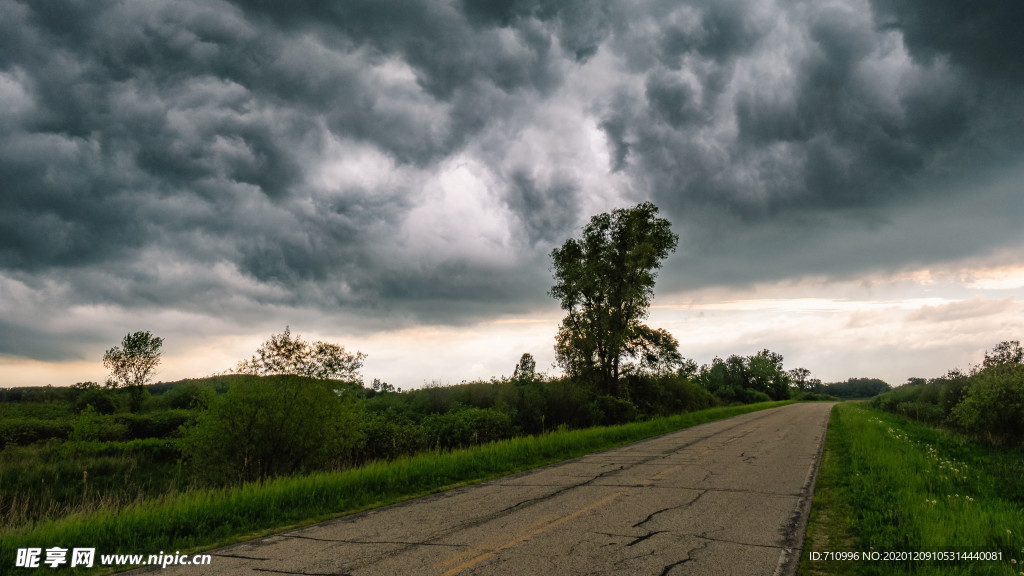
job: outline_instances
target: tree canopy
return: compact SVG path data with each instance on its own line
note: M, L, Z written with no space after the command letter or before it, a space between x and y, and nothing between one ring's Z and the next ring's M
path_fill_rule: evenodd
M149 331L140 331L126 335L123 339L121 345L108 349L103 356L103 365L112 372L107 380L107 386L128 388L131 392L133 409L138 409L141 404L144 388L154 374L160 360L163 338L153 336Z
M681 362L675 339L665 331L652 329L642 324L653 296L657 269L678 244L678 236L672 232L670 221L657 217L658 208L649 201L628 209L619 209L592 217L580 238L572 238L552 251L555 284L549 294L558 299L566 313L556 337L556 360L569 376L591 382L602 394L619 395L619 376L634 371L671 369L673 363Z
M360 352L348 353L343 346L322 341L307 342L299 335L292 336L288 326L283 333L273 335L257 349L257 353L250 359L239 362L235 370L236 373L255 375L289 375L302 376L321 380L334 379L361 383L360 369L366 355Z

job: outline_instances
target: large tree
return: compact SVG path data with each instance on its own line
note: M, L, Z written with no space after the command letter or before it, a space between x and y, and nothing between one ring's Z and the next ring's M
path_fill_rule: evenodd
M106 351L103 357L103 365L112 372L107 380L108 386L129 388L131 394L131 408L136 411L141 405L144 387L152 377L160 360L163 338L153 336L149 331L139 331L125 336L120 347L116 346Z
M555 284L549 294L558 299L566 313L556 338L556 360L569 376L591 382L601 394L620 395L619 377L630 370L638 370L652 359L675 359L677 342L665 332L647 327L642 322L647 316L655 285L656 271L669 253L675 250L678 240L667 220L657 217L658 209L653 203L646 202L629 209L619 209L592 217L580 238L572 238L552 251Z

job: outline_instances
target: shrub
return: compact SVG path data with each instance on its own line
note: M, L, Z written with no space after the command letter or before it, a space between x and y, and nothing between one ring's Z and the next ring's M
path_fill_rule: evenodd
M210 402L216 394L212 387L191 383L173 389L166 394L163 399L168 407L174 409L181 409L204 408L208 407Z
M636 407L632 402L609 395L603 395L597 397L594 402L594 406L598 415L598 422L602 425L610 425L623 424L635 421L638 415Z
M83 389L81 393L77 395L74 401L74 408L78 411L85 410L87 406L92 406L96 412L103 414L113 414L118 409L118 399L116 394L113 390L102 388L96 386Z
M72 429L72 424L65 420L56 421L33 418L5 418L0 421L0 448L9 444L26 445L42 440L54 438L66 438Z
M1014 364L998 364L984 369L972 378L972 382L962 402L952 409L951 419L969 434L986 437L990 441L997 444L1009 441L1014 442L1024 441L1024 365Z
M512 437L514 431L511 417L508 413L494 409L483 409L472 407L457 407L446 414L432 414L423 418L422 426L428 437L434 441L436 446L443 448L458 448Z
M150 414L123 414L115 417L115 422L125 428L124 437L119 439L161 438L176 435L180 426L188 422L194 416L191 412L184 410L167 410Z
M233 382L227 393L216 398L208 410L200 416L196 424L185 429L181 450L199 478L211 483L243 482L340 466L351 457L363 437L359 427L359 390L354 386L338 386L337 382L295 376L249 377Z

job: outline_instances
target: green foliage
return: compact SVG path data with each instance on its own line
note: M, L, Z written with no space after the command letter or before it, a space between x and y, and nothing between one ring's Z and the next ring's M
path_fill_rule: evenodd
M85 383L85 385L76 396L73 404L76 410L80 411L84 410L87 406L92 406L98 413L105 414L112 414L117 411L119 404L119 399L113 390L105 389L94 383Z
M1024 364L991 364L973 377L971 384L961 402L952 409L950 419L971 434L984 437L994 444L1024 441Z
M1024 520L1019 512L1024 506L1024 493L1020 489L1020 479L1024 472L1024 453L1019 449L996 449L980 444L966 443L956 435L897 416L863 408L860 404L843 403L834 407L829 421L804 550L827 551L930 551L953 550L1002 552L1002 562L917 561L913 562L808 562L805 556L800 573L861 574L1017 574L1024 559Z
M138 410L142 403L145 386L153 376L160 361L163 339L154 336L148 331L139 331L125 336L120 347L116 346L106 351L103 357L103 365L112 372L108 380L108 386L126 388L131 391L131 405L133 410Z
M893 389L888 383L876 378L851 378L844 382L825 384L823 390L813 390L842 398L866 398L873 397Z
M512 380L517 384L524 385L530 382L537 380L539 377L536 371L536 362L531 353L524 353L517 364L514 369Z
M657 217L658 209L650 201L629 209L619 209L592 217L580 239L571 238L552 252L555 284L550 291L551 296L558 299L567 314L560 326L555 345L557 362L569 376L594 386L598 394L622 397L625 391L619 386L619 376L641 368L645 363L659 365L681 359L676 350L677 343L667 332L650 329L640 322L647 316L655 285L656 271L669 253L675 250L678 240L667 220Z
M187 383L171 390L161 398L162 404L172 409L179 409L206 408L216 395L215 389L208 385L204 385L196 383Z
M716 356L709 365L702 366L697 380L709 391L728 403L738 402L743 403L760 402L770 400L780 400L789 398L790 376L783 368L783 356L765 349L749 357L733 355L724 360Z
M427 438L436 440L435 447L446 449L460 448L503 439L511 438L514 434L512 419L508 413L499 410L470 407L456 408L445 414L432 414L423 418L422 425Z
M89 404L79 415L69 436L69 440L73 442L91 442L99 440L100 425L97 418L97 411Z
M53 420L34 418L2 418L0 422L0 447L11 445L26 445L45 440L57 438L67 438L73 427L72 423L68 419Z
M684 412L704 409L717 405L718 401L714 396L701 386L688 378L675 374L658 376L629 375L626 379L630 399L640 414L650 416L665 416Z
M155 498L172 494L180 481L177 463L180 455L173 440L145 439L126 442L60 442L56 440L35 443L29 446L9 445L0 452L0 533L0 541L4 540L6 531L36 522L64 517L70 514L93 512L100 509L114 510L142 498Z
M1015 340L1001 343L985 355L985 363L968 374L958 371L951 371L946 376L930 380L911 378L908 383L876 397L871 401L874 407L935 425L951 426L970 436L996 444L1024 444L1024 365L1020 345Z
M818 401L841 401L841 398L827 394L804 391L799 391L791 394L791 399L797 401L805 401L809 402Z
M600 425L613 425L624 424L635 421L637 418L638 412L635 405L631 401L608 395L597 396L594 402L594 406L597 420Z
M295 376L277 376L265 378L252 377L234 382L227 393L216 398L207 411L201 415L195 425L187 428L182 442L183 452L197 477L210 483L226 483L259 480L270 477L338 467L351 458L360 441L358 394L352 386L339 386L332 382Z

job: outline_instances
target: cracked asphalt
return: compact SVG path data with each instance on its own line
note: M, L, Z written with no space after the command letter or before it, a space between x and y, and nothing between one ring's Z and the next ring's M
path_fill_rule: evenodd
M798 563L824 434L832 404L810 402L761 411L703 425L523 473L345 517L213 551L211 566L156 568L162 574L431 575L585 575L598 574L703 575L726 574L761 575L794 574Z

